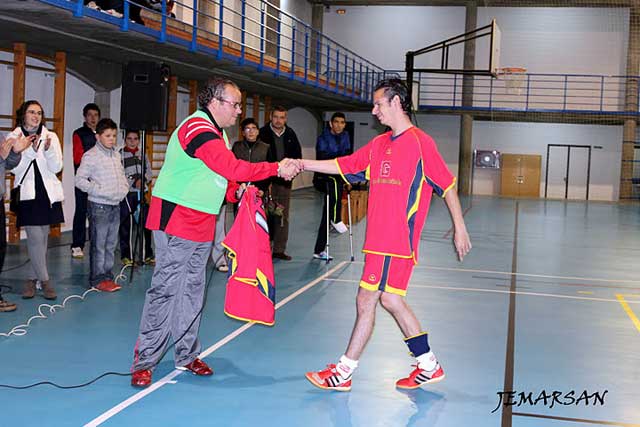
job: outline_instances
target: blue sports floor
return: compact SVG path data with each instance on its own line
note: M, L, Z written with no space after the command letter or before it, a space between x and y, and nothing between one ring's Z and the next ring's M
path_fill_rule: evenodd
M216 373L205 379L174 370L171 351L154 373L154 386L143 391L130 387L128 377L109 376L83 389L59 390L47 385L25 390L0 389L0 426L343 426L494 426L535 427L640 426L640 211L638 205L487 198L464 199L463 208L474 248L462 264L456 261L450 237L450 221L444 202L435 200L422 236L421 259L414 272L407 299L430 336L430 342L446 373L446 381L409 392L395 390L394 381L410 372L412 359L392 318L380 307L374 334L362 358L350 393L328 392L313 387L304 377L304 372L323 368L343 354L355 316L354 298L361 270L364 221L354 227L355 262L350 263L348 235L332 235L332 252L337 258L329 265L310 259L323 200L311 190L294 191L289 249L293 262L275 262L278 304L275 327L244 324L223 315L225 274L213 271L200 330L205 359ZM0 337L0 384L23 385L45 380L67 385L84 383L107 371L129 372L144 294L153 269L146 267L135 270L133 281L114 294L89 292L84 301L74 298L45 319L34 319L23 336ZM0 332L7 332L35 315L44 299L21 300L18 295L25 277L26 247L11 245L0 282L15 289L4 296L18 304L18 311L0 314ZM88 260L71 260L68 243L69 235L50 243L49 266L61 303L66 295L83 294L88 277Z

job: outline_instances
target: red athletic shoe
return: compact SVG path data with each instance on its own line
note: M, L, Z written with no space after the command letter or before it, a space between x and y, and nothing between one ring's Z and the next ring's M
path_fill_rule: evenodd
M420 368L419 364L415 365L415 369L410 373L408 377L401 379L396 382L396 387L402 389L415 389L421 387L422 385L436 383L444 379L445 375L443 370L439 363L437 363L435 369L429 372Z
M198 358L195 358L190 364L180 367L176 367L177 369L182 370L189 371L196 375L201 376L209 376L213 374L212 369L204 362Z
M105 280L101 282L95 287L99 290L103 292L115 292L121 289L121 286L114 282L110 280Z
M322 389L341 391L350 391L352 382L350 377L346 380L337 372L335 364L329 364L325 370L314 372L307 372L305 375L308 380L315 386Z
M135 387L143 387L141 388L147 387L151 384L152 380L152 371L148 369L136 370L138 371L133 372L131 380L131 385Z

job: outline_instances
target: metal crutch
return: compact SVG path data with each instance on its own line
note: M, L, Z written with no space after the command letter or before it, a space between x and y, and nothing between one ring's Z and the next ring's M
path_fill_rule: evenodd
M329 244L330 224L329 211L330 213L329 192L329 185L327 181L326 186L326 197L325 201L326 209L325 215L326 213L326 247L325 251L326 255L326 264L330 263L329 249L330 245Z
M352 230L353 224L352 219L351 206L350 189L348 189L347 192L347 199L349 223L349 234L350 246L351 262L355 261L354 260L353 243L353 237Z

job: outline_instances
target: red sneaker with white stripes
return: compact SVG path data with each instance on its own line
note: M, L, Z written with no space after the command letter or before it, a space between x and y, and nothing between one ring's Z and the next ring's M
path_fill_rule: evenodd
M305 375L308 380L315 386L322 389L341 391L350 391L352 382L351 380L351 376L346 380L337 372L335 364L329 364L326 369L316 372L307 372Z
M419 364L415 365L415 369L410 373L408 377L400 379L396 383L396 387L402 389L415 389L427 384L432 384L441 381L446 377L440 364L436 362L436 366L432 371L428 371L421 369Z

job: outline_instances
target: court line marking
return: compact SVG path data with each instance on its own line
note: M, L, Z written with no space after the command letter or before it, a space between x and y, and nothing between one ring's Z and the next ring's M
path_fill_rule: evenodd
M95 427L100 425L128 407L165 385L171 383L176 383L172 380L185 371L176 369L157 381L152 383L149 387L139 392L103 413L94 419L84 425L84 427ZM275 305L275 309L277 310L300 295L319 283L323 282L326 278L349 262L343 261L321 275L284 299ZM199 354L201 358L204 358L217 350L256 324L257 323L247 323L232 332Z
M634 324L637 330L640 332L640 321L631 308L628 304L623 295L621 294L616 294L616 296L618 300L629 317Z
M618 279L611 279L593 278L583 277L565 276L545 275L539 274L523 273L489 270L466 269L462 268L426 266L421 266L417 265L413 269L426 269L448 271L495 274L512 275L526 277L551 278L553 279L576 280L583 280L595 282L618 283L628 283L640 285L640 281L636 280ZM353 263L363 264L363 261L354 261Z
M546 293L541 293L521 291L500 290L494 289L470 288L433 285L410 284L412 288L427 288L462 291L482 292L493 293L510 294L530 296L553 297L553 298L570 299L584 300L606 302L620 302L616 299L612 299L592 297L586 297ZM326 278L325 280L340 282L346 282L359 283L359 280ZM628 301L628 303L635 304L640 304L640 300L638 301Z

